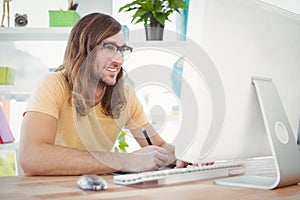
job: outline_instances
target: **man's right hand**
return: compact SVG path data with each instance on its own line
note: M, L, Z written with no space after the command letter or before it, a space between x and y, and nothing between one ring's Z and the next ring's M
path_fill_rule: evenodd
M167 150L163 148L152 145L151 146L147 146L142 148L141 149L128 154L128 156L126 156L128 159L125 165L123 165L124 169L122 171L132 172L136 172L149 171L156 170L161 167L164 167L168 165L168 157Z

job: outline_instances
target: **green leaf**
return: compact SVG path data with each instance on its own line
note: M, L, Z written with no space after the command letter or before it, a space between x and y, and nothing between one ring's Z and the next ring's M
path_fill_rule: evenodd
M122 131L121 132L118 137L118 140L123 139L125 137L126 133L127 132Z
M126 152L127 152L125 148L120 147L120 150L125 153Z
M128 147L128 144L125 142L119 142L119 146L118 144L119 149L123 152L127 152L126 147Z
M168 0L169 6L171 8L176 9L180 8L185 9L187 8L187 6L183 0Z
M121 130L119 135L118 138L118 146L114 148L114 152L119 152L119 150L123 152L127 152L126 147L129 147L128 143L125 141L126 132L122 130Z
M119 8L118 12L121 12L125 10L125 9L129 9L130 7L135 5L139 5L139 2L138 1L134 1L132 2L127 4Z
M125 142L121 141L119 142L119 146L126 147L130 146Z
M8 152L5 157L0 156L0 176L15 176L16 174L15 167L15 163L14 154L12 152Z

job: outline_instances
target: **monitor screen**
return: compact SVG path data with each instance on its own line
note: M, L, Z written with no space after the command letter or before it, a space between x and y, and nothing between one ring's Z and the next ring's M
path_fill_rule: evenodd
M270 147L254 87L251 83L251 76L271 78L278 91L293 132L296 139L299 128L300 112L300 15L254 0L246 1L233 0L224 2L219 0L206 1L205 16L203 20L203 47L214 63L221 78L223 84L225 96L225 118L220 137L214 148L204 160L236 159L271 155ZM194 152L190 154L198 154ZM193 159L197 159L196 155Z

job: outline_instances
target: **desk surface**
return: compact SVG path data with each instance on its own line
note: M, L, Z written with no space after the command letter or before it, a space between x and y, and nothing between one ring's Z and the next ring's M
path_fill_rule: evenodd
M296 185L280 188L273 190L262 190L223 186L213 184L213 180L197 181L188 183L172 185L143 188L139 188L131 186L122 186L113 184L111 175L102 176L108 183L108 189L103 191L83 191L77 187L76 183L78 176L42 176L28 177L24 176L4 177L0 177L0 197L4 199L20 199L24 200L29 199L44 199L42 200L55 199L73 200L82 199L86 200L93 199L130 199L135 200L164 199L181 199L207 199L211 200L216 199L231 199L229 200L248 199L263 200L270 199L274 200L279 199L300 199L300 185Z

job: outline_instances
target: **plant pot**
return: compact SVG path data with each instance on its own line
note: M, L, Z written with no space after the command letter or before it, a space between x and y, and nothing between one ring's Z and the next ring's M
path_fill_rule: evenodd
M163 40L163 36L164 28L161 24L157 23L153 23L149 24L145 24L144 27L145 25L146 40Z

